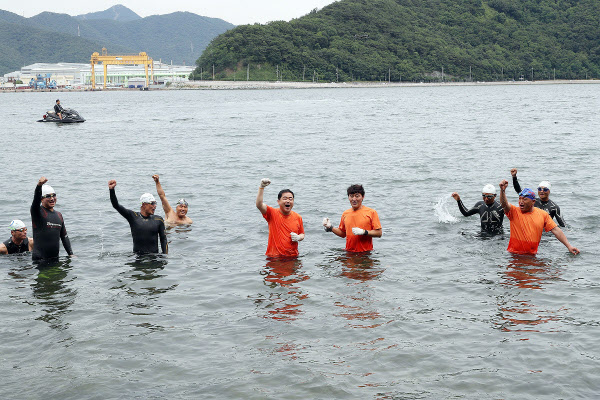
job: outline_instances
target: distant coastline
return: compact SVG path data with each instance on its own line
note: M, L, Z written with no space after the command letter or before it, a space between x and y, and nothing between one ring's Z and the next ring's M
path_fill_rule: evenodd
M263 90L286 89L308 89L339 88L371 88L394 87L423 87L446 86L485 86L508 85L543 85L566 84L600 84L600 80L541 80L539 81L505 81L483 82L433 82L429 83L401 82L343 82L339 83L333 82L328 83L273 81L193 81L176 83L169 86L161 86L151 87L146 90ZM41 90L5 88L0 88L0 93L43 92L75 92L92 91L92 88L68 89L47 89ZM142 89L124 88L110 88L106 91L139 91Z

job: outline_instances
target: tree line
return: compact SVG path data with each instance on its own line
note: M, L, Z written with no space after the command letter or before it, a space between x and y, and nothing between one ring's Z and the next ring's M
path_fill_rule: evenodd
M593 0L342 0L289 22L277 21L266 24L242 25L216 37L197 60L191 79L260 80L320 81L464 81L570 79L600 78L600 2Z

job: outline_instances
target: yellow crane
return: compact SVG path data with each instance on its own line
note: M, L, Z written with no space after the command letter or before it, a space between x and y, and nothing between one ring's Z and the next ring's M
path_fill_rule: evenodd
M148 68L150 65L152 78L153 80L153 60L148 56L146 52L141 52L137 55L107 55L107 48L102 48L102 55L95 51L91 56L91 74L92 88L95 89L95 65L102 63L104 72L103 88L106 88L107 65L144 65L145 69L146 85L149 86L149 79Z

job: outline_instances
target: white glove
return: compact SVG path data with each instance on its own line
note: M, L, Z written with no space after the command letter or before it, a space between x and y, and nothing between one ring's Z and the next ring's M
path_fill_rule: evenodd
M361 228L355 227L352 228L352 233L355 235L360 236L358 235L363 235L365 234L365 230Z
M297 233L291 232L290 235L292 242L298 242L300 241L300 237Z
M329 218L327 217L326 216L323 220L322 224L326 232L327 231L331 231L332 227L332 225Z
M263 188L264 188L269 185L270 185L271 182L269 178L263 178L261 181L260 187Z

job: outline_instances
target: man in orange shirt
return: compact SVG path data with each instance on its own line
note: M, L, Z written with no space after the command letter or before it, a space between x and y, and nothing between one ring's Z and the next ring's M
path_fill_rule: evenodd
M323 224L325 231L332 232L337 236L346 238L346 250L350 252L363 252L373 250L372 237L382 237L382 228L376 211L362 204L365 193L363 186L358 184L350 186L347 190L348 198L352 207L342 214L340 224L338 228L333 227L328 217L323 219Z
M292 191L288 189L281 190L278 195L278 209L268 206L263 202L264 188L272 182L267 178L262 178L261 183L256 200L256 206L261 212L263 216L268 222L269 230L268 245L266 253L267 257L276 257L280 256L289 257L294 257L298 256L298 242L303 240L305 236L302 219L300 215L292 211L294 203L294 195Z
M509 204L505 192L508 185L508 181L504 180L499 183L500 189L500 202L505 214L510 221L510 239L508 247L509 252L521 254L536 254L543 232L552 232L559 241L564 244L571 253L578 254L579 250L571 245L563 231L554 222L548 213L541 209L534 207L535 199L535 194L531 189L525 188L519 194L519 207Z

